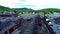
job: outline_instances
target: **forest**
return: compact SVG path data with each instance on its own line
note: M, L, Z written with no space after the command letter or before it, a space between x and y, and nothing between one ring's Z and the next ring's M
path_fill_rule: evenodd
M48 14L49 13L60 12L60 9L56 8L47 8L38 10L34 10L30 8L12 8L1 6L0 7L0 13L8 12L13 11L14 11L18 14L24 12L33 13L31 12L41 13Z

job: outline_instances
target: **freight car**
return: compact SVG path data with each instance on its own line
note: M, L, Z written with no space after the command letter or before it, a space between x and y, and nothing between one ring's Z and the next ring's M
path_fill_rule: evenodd
M54 22L57 24L60 24L60 17L58 18L54 18Z
M19 25L20 27L23 22L23 18L18 16L17 14L0 14L0 34L10 34L18 28Z

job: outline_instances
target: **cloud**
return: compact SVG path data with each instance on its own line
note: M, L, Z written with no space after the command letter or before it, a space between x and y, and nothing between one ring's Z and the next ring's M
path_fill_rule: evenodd
M60 0L0 0L0 5L5 6L12 8L18 8L25 7L34 9L38 9L49 8L60 8Z

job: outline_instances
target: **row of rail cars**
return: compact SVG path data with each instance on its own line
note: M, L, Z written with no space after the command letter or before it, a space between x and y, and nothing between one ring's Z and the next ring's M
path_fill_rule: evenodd
M18 25L21 25L23 22L23 18L22 17L18 17L18 15L16 14L0 14L0 34L11 34L13 32L17 29Z
M0 34L12 34L18 28L18 26L21 26L22 23L24 23L24 19L16 14L14 13L14 14L0 14ZM31 16L31 17L28 17L28 19L27 20L29 21L31 19L31 22L33 17L35 16L37 18L34 19L38 20L37 22L35 22L35 25L37 25L39 23L39 25L42 25L39 22L40 22L40 18L39 15L36 14ZM43 20L43 18L41 20ZM38 22L38 23L37 22ZM47 26L48 26L48 25Z

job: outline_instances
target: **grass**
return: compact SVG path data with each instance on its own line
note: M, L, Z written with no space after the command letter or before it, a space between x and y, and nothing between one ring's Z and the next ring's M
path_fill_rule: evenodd
M31 14L21 14L19 15L24 17L25 16L31 16L33 14L29 13Z
M22 14L18 14L23 17L26 16L30 16L34 14L31 13L26 13ZM39 14L39 15L43 16L45 14L42 12L37 14Z
M27 13L29 14L18 14L23 17L26 16L30 16L34 14L31 13ZM42 16L45 14L41 13L37 13Z
M44 13L42 12L37 14L40 14L38 15L44 16Z

